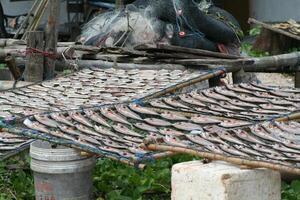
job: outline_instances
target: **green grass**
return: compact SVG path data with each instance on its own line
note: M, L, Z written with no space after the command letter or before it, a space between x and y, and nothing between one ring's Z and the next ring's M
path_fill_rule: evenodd
M93 175L94 185L94 193L98 200L110 199L115 200L151 200L170 199L171 187L171 168L173 164L196 159L195 157L187 156L176 156L174 157L156 161L147 166L144 171L107 159L100 159L97 164ZM32 173L29 168L29 160L28 153L26 152L18 156L0 163L0 200L34 200L34 190ZM296 180L290 184L282 183L282 200L300 200L300 181Z

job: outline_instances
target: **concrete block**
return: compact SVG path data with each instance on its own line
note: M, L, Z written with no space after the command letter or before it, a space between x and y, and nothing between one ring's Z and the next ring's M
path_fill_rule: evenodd
M208 164L204 164L200 161L194 161L190 162L182 163L173 166L172 171L172 200L281 200L281 182L280 173L278 172L266 169L255 169L251 170L240 169L239 167L223 162L213 162Z

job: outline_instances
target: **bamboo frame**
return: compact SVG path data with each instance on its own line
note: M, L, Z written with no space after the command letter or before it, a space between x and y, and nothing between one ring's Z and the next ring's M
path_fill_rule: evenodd
M267 168L273 170L284 172L292 174L300 175L300 169L282 165L278 164L275 164L262 161L247 160L245 159L234 157L229 157L218 154L199 151L194 150L180 147L168 146L164 145L152 144L145 144L141 146L141 147L147 150L156 151L170 151L184 154L188 154L205 158L212 160L219 160L231 163L236 165L243 166L248 166L252 168Z

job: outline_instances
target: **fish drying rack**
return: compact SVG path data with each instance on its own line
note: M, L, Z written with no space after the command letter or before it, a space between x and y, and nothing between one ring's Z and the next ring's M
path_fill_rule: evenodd
M230 85L202 90L196 90L167 97L145 100L141 99L137 102L97 106L90 108L84 108L61 112L52 112L45 114L38 114L30 116L24 121L24 127L20 129L9 127L3 130L31 138L36 138L74 147L86 151L120 160L129 163L138 164L178 152L184 152L194 154L198 153L205 158L226 160L255 167L266 167L296 174L300 173L299 161L300 149L299 136L300 124L295 121L291 122L280 122L284 119L288 120L298 111L300 104L300 90L289 88L270 87L254 84L242 84L238 85ZM157 153L149 150L159 150Z

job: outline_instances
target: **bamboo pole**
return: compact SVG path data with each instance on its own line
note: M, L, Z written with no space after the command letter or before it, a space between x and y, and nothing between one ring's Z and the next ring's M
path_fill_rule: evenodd
M140 146L146 150L157 151L169 151L196 156L209 159L212 160L219 160L228 162L236 165L243 166L248 166L254 168L266 168L283 172L300 175L300 169L287 166L260 161L248 160L235 157L229 157L213 153L204 152L180 147L176 147L163 145L153 144L143 144L145 145Z
M16 61L14 57L10 55L5 58L5 62L13 76L15 80L19 80L21 77L21 73L19 69L18 67L17 69Z

